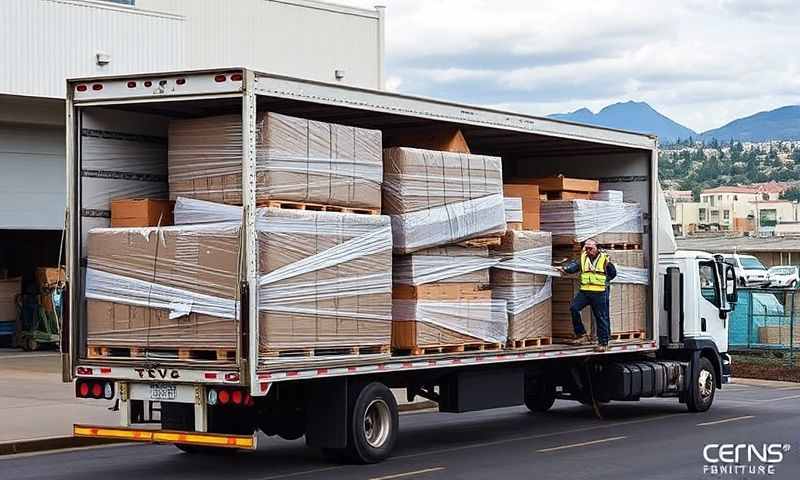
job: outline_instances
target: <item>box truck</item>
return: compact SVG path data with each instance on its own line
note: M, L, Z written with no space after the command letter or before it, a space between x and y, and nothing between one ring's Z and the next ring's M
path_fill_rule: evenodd
M573 123L457 103L273 75L244 68L220 69L72 79L67 81L66 139L68 191L66 300L62 341L64 381L74 382L77 397L118 401L119 425L74 425L74 435L173 444L186 451L199 452L228 448L255 449L257 431L293 440L304 435L308 445L357 462L377 462L389 457L398 435L398 405L390 389L405 389L409 398L422 397L436 402L441 412L465 412L523 404L536 413L549 409L558 398L594 405L611 401L633 401L648 397L673 397L693 411L706 411L731 372L727 351L728 317L737 299L734 268L708 253L676 250L669 217L657 177L658 145L654 136ZM400 356L395 353L322 357L267 357L260 351L257 227L256 120L263 111L375 130L387 138L446 127L461 131L473 152L501 157L504 178L527 178L560 175L598 180L603 188L623 191L625 199L639 204L643 213L644 233L642 244L646 270L645 333L632 339L612 342L607 351L595 351L594 346L557 343L512 349L457 351ZM94 227L108 226L108 207L113 198L135 195L162 197L167 193L166 168L170 120L233 114L241 118L241 171L235 172L241 197L235 325L236 344L234 355L190 356L132 347L122 356L96 351L87 346L87 233Z

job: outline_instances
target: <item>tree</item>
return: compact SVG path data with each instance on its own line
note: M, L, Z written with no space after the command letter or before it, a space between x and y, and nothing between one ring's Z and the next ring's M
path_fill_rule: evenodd
M781 198L786 200L793 201L800 201L800 188L797 187L793 187L783 192Z

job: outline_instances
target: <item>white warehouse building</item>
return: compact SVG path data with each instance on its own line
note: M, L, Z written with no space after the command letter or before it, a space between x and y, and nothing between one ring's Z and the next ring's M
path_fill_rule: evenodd
M24 282L31 282L36 266L57 264L65 211L65 78L98 75L244 66L272 73L378 89L383 87L384 15L382 6L369 10L309 0L3 0L0 11L0 109L0 278L22 276Z

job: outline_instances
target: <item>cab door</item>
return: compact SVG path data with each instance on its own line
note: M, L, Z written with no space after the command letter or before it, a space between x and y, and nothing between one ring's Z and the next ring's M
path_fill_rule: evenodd
M693 331L686 332L686 336L701 337L710 337L716 345L720 353L727 352L728 344L729 313L720 311L723 304L721 281L716 263L712 260L699 260L697 264L697 277L698 283L695 287L699 289L699 294L697 298L697 322Z

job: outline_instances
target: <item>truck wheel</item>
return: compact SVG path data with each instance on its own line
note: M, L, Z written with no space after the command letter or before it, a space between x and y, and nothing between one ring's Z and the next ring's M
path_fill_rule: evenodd
M544 412L548 410L553 406L555 399L555 389L553 385L548 382L540 380L532 384L528 384L525 393L525 406L532 412Z
M687 399L687 407L690 412L703 412L708 410L712 404L714 399L716 385L715 372L714 368L710 361L704 357L700 357L696 370L696 374L692 380L693 386L692 392Z
M359 463L375 463L385 460L391 453L396 443L399 423L398 407L395 398L390 389L381 383L373 382L362 389L353 403L348 424L348 445L345 452L347 457L352 461Z

